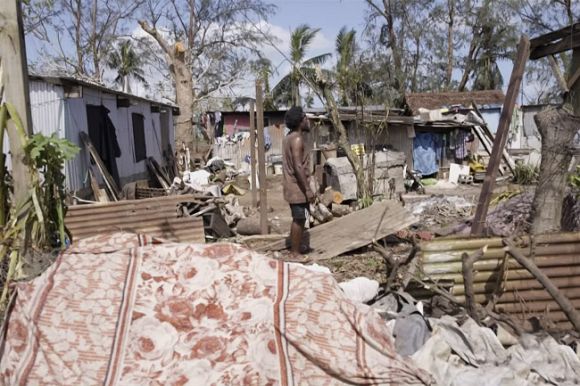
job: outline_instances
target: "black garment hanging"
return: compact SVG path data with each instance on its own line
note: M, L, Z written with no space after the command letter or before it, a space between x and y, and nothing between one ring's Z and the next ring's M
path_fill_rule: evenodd
M121 151L116 134L116 130L109 116L109 109L102 105L98 106L94 105L86 105L88 129L90 139L113 179L120 186L119 176L116 159L121 156Z

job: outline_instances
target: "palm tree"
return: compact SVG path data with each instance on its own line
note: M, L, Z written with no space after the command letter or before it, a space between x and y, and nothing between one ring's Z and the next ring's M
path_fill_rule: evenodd
M134 49L130 40L124 40L118 45L117 49L112 51L109 56L107 64L110 68L117 71L117 77L115 78L115 82L122 86L123 92L130 93L131 91L129 80L132 78L145 84L147 83L142 69L144 62Z
M252 63L252 68L257 77L258 78L263 80L264 88L264 109L267 111L273 111L278 109L273 99L272 94L270 87L270 78L274 72L272 64L270 60L261 56L259 56L257 60Z
M340 103L343 105L349 105L349 91L351 90L353 82L352 66L356 47L355 44L356 31L352 28L349 32L344 25L339 32L336 39L336 50L338 57L336 68L337 81L340 93Z
M301 104L300 87L304 82L304 77L314 78L314 67L323 63L331 57L331 53L325 53L305 60L306 50L320 30L319 28L312 28L307 25L301 25L291 32L290 47L290 59L292 65L291 72L281 79L272 91L274 98L279 102L285 104L290 104L293 106L297 106Z

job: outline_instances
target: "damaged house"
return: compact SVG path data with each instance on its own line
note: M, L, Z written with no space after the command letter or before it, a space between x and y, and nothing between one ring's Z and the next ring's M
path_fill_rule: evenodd
M54 77L30 76L30 100L34 131L47 135L54 134L60 138L65 138L79 146L82 151L72 160L67 162L65 169L68 190L78 193L90 188L88 175L89 167L89 154L83 145L80 136L81 132L87 133L98 154L118 186L141 179L149 178L146 160L151 157L161 164L165 164L164 156L167 152L172 153L171 147L174 142L174 116L180 113L174 106L117 91L98 85L68 77Z

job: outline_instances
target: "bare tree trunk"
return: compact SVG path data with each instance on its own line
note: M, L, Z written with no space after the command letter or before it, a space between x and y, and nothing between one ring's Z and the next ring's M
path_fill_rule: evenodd
M454 28L455 6L455 0L448 0L448 14L449 18L448 22L447 39L448 39L447 46L447 57L446 80L446 89L448 90L450 87L452 79L453 66L454 56L453 58L454 50L454 46L453 42L454 36Z
M124 75L126 76L123 76L123 92L131 94L131 89L129 80L129 76L128 75Z
M180 111L176 124L175 134L176 148L183 142L191 149L193 149L194 132L193 131L193 105L194 101L192 75L188 66L185 62L184 55L175 55L172 59L170 66L171 73L175 82L176 102L179 107Z
M85 75L84 62L84 49L82 45L82 6L81 2L78 0L75 2L76 8L73 10L75 18L75 46L77 58L77 65L75 71L78 75Z
M580 125L580 118L563 108L552 108L538 113L534 118L542 139L540 173L532 208L532 216L533 220L532 229L533 234L552 232L560 230L563 202L567 180L567 173L572 157L571 145Z
M352 150L348 138L348 133L341 120L338 112L338 108L332 92L328 86L322 83L321 88L326 109L330 112L330 119L339 134L338 143L346 154L348 160L354 171L357 183L357 197L360 198L364 197L367 193L365 187L365 176L363 164L357 155Z
M144 21L139 21L141 28L155 39L165 53L169 64L169 69L175 84L176 102L180 110L180 114L177 118L175 132L175 149L181 148L182 141L188 148L193 149L194 132L193 131L193 107L195 99L193 88L193 80L192 73L186 59L184 47L179 42L172 46L160 35L156 29L150 26ZM209 140L209 135L203 127L202 134Z
M473 69L473 65L475 61L474 55L476 50L476 43L475 39L476 39L475 35L474 35L471 42L467 58L466 59L465 67L458 87L458 91L464 91L470 76Z

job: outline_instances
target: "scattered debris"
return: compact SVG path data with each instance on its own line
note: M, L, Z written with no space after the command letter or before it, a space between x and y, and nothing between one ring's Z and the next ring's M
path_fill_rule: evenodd
M308 255L314 260L325 260L373 243L374 240L379 240L399 230L407 227L416 222L416 218L397 203L392 201L376 202L371 206L335 220L315 227L306 232L305 239L309 241L309 246L313 251ZM272 244L261 250L275 250L287 249L287 241L283 240Z
M463 197L455 196L432 196L430 198L410 204L408 207L413 214L420 217L421 228L428 229L434 226L440 226L456 222L470 217L475 206Z

